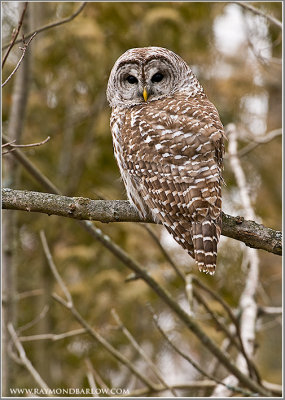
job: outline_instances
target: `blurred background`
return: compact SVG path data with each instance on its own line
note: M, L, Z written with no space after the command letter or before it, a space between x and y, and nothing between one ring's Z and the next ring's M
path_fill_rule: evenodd
M24 76L20 69L2 90L3 134L9 134L12 102L18 73L22 73L27 99L19 143L39 142L50 136L51 140L42 146L24 150L25 154L65 195L109 199L126 199L126 195L113 154L109 123L110 111L105 94L109 74L116 59L129 48L149 46L165 47L179 54L191 67L218 110L224 127L233 122L237 128L241 163L245 173L257 221L273 229L281 230L281 108L282 102L281 71L281 30L265 18L230 2L95 2L87 3L79 15L69 22L38 34L29 45ZM142 280L125 282L131 271L71 219L14 211L15 219L12 287L5 290L13 292L13 319L20 335L57 334L80 328L73 316L51 298L51 293L59 290L46 262L38 232L44 228L57 268L69 289L82 316L148 377L152 375L147 365L118 328L110 311L114 307L121 319L170 384L176 384L201 379L200 374L168 346L154 326L148 302L160 317L161 324L184 351L210 370L214 361L212 357ZM134 376L85 333L60 340L35 340L23 342L27 355L44 380L52 387L89 387L86 362L98 373L109 387L125 387L131 391L143 386ZM162 227L149 225L177 265L186 273L193 271L198 278L216 292L236 311L247 277L247 261L244 256L245 244L223 236L220 245L217 271L214 277L204 276L197 271L193 261L170 237ZM167 289L185 310L189 309L184 286L143 224L127 223L97 224L98 227L149 271L158 282ZM281 385L281 316L263 314L257 320L255 361L263 379ZM281 306L281 257L259 250L260 276L256 300L259 307ZM82 3L70 2L29 2L22 30L27 33L73 14ZM243 215L240 194L229 161L226 156L224 177L226 184L223 190L223 211L232 215ZM22 5L16 2L2 2L2 46L10 42L13 29L18 25ZM224 338L207 313L196 303L196 319L204 330L221 346ZM35 387L34 380L25 368L14 363L8 387ZM11 182L15 189L45 191L21 166L16 181ZM282 2L256 2L255 7L281 20ZM3 80L11 73L21 54L18 43L12 50L3 69ZM3 157L3 186L11 187L10 154ZM210 395L205 389L190 389L177 392L182 396ZM211 299L211 307L224 319L224 313L219 303ZM216 375L222 378L226 375L222 369ZM35 324L25 325L36 319ZM161 391L160 396L170 393Z

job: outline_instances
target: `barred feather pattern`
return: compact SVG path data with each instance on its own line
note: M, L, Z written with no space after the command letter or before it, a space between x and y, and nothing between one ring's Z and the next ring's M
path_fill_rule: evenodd
M156 222L160 221L177 242L196 260L200 271L211 274L215 272L218 244L221 231L221 208L222 204L221 193L224 144L224 131L216 108L209 100L191 70L183 64L188 78L188 86L177 89L169 95L161 96L125 107L119 102L117 106L112 103L111 129L113 137L114 152L129 198L143 218L150 213Z

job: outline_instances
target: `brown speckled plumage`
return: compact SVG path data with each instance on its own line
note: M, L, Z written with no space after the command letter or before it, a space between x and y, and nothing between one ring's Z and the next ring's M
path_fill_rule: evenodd
M141 216L151 213L155 221L161 221L174 238L197 261L199 269L207 273L214 273L216 264L217 246L221 231L221 194L223 154L224 150L223 140L224 134L217 110L207 98L201 86L189 67L180 57L166 49L153 47L129 50L119 58L114 66L109 79L107 95L112 108L111 125L115 155L130 200L137 208ZM151 77L158 72L162 72L163 78L160 84L152 81ZM129 74L136 76L138 83L131 85L125 81ZM145 102L142 94L144 87L150 95Z

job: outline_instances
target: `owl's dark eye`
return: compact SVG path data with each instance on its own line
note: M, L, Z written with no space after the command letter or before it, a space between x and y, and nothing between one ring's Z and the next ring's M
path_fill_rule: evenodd
M134 76L133 75L129 75L126 79L130 84L134 84L138 83L138 79Z
M161 81L162 81L162 80L164 76L162 73L158 72L156 73L152 76L151 80L153 83L157 83Z

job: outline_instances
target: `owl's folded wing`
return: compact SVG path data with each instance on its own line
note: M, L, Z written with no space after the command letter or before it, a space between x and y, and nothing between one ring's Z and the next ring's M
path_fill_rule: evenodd
M223 129L214 107L208 100L204 105L204 110L208 107L207 112L201 112L201 107L194 102L191 107L187 106L184 110L168 110L171 105L169 101L160 111L151 103L137 110L133 108L126 116L122 146L126 178L129 182L128 195L137 207L151 212L155 220L161 221L167 228L177 242L187 249L190 255L195 258L200 265L215 263L216 245L220 235L221 195L221 177L223 146ZM216 236L215 247L212 251L214 260L206 259L205 253L194 252L193 247L201 246L200 239L204 236ZM210 246L206 243L202 243L206 249Z

